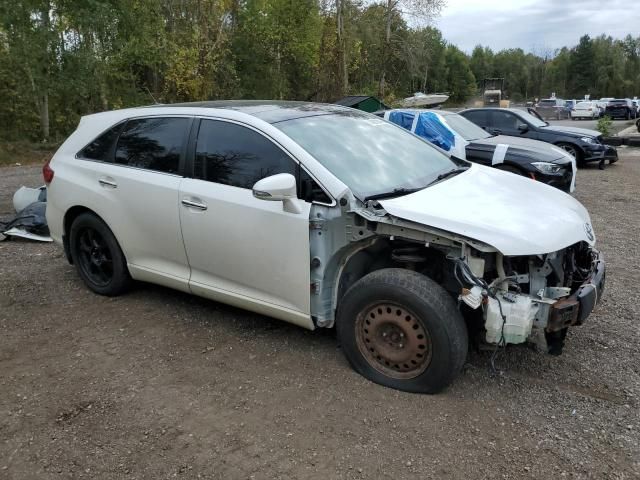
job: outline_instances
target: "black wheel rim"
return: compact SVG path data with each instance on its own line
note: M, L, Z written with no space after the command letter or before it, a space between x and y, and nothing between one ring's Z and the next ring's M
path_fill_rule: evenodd
M398 380L415 378L424 372L431 362L432 350L431 336L418 316L402 305L388 302L382 302L369 306L361 311L356 320L356 342L361 353L372 367L385 375Z
M83 229L78 233L77 240L77 250L79 258L79 265L82 271L88 280L97 286L107 286L111 281L113 277L113 263L111 251L100 233L92 228L88 227Z

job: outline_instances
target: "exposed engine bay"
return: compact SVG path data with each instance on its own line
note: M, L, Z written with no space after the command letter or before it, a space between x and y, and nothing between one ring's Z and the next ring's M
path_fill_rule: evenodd
M534 342L541 350L557 355L561 353L568 328L583 323L595 306L603 291L605 278L602 255L584 240L560 250L545 254L505 256L492 246L480 241L389 216L384 210L377 206L359 210L355 216L344 216L323 207L315 207L310 232L311 247L312 311L316 327L329 327L333 325L336 305L345 292L360 278L377 269L399 267L422 273L435 281L459 302L459 308L467 322L470 338L477 344L498 346Z
M583 241L563 250L543 255L519 257L503 257L500 253L495 254L495 265L491 265L478 277L470 266L487 255L483 254L470 262L460 258L451 258L455 265L454 274L462 289L459 299L473 310L482 307L486 342L500 345L515 344L533 341L542 346L551 354L561 354L568 327L582 324L597 302L603 291L605 282L604 263L601 254Z

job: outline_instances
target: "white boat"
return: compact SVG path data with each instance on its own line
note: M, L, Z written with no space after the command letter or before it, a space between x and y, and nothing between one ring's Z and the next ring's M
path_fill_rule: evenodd
M403 101L403 107L415 107L432 106L439 105L447 101L450 95L444 94L425 94L421 92L417 92L411 97L405 98Z

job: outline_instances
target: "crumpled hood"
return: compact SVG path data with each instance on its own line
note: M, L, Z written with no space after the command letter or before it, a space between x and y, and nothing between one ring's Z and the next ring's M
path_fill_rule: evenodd
M550 125L548 126L542 127L543 130L547 130L556 131L556 132L573 134L577 136L582 136L597 137L601 135L601 133L595 130L586 129L573 127L563 126L556 126Z
M378 201L390 215L480 241L492 246L507 256L544 254L560 250L581 241L594 245L595 240L589 215L585 207L572 197L557 189L525 177L479 165L473 165L468 171L410 195Z

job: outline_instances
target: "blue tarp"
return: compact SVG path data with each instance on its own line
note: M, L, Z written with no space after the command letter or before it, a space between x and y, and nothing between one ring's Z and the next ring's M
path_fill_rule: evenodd
M446 151L450 151L455 145L455 135L450 129L441 122L437 115L431 112L422 112L419 116L414 134L424 138L430 142Z
M450 129L441 122L437 115L431 112L420 112L414 133L446 151L451 151L455 144L455 135ZM389 113L388 120L408 130L412 131L412 127L416 112L396 110Z
M411 129L415 116L415 114L411 112L396 111L392 111L389 115L389 121L403 127L408 130L412 130Z

